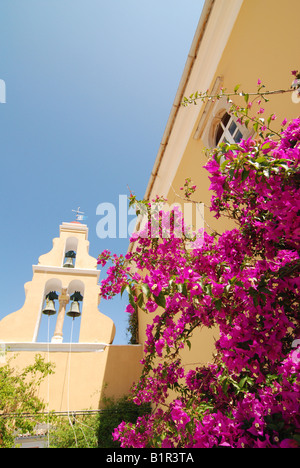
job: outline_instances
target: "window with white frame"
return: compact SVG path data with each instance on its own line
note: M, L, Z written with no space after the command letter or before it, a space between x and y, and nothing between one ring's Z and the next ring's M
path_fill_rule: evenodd
M243 133L242 130L232 115L225 111L219 123L216 127L215 134L215 146L217 146L223 142L227 143L232 144L240 142L243 137Z
M194 136L195 140L201 139L206 148L214 148L222 142L232 144L239 143L243 139L249 138L254 132L237 121L237 118L230 113L230 105L225 97L224 97L216 102L208 101L206 104Z

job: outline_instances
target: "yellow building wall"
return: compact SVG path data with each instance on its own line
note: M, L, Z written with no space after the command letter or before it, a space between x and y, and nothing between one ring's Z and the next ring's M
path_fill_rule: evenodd
M143 350L142 345L112 345L106 348L107 356L107 361L103 378L102 396L118 398L124 395L129 395L133 384L138 383L142 370L142 366L140 362L143 357Z
M129 345L117 346L106 346L105 351L97 352L74 352L70 346L71 352L45 352L24 351L17 353L7 350L6 361L14 356L10 364L15 370L20 370L34 363L36 353L40 354L45 361L53 364L54 373L46 377L39 388L38 395L46 405L46 410L61 412L66 411L76 411L92 409L98 409L103 407L102 401L104 396L118 398L125 395L129 395L133 383L138 381L141 371L142 347Z

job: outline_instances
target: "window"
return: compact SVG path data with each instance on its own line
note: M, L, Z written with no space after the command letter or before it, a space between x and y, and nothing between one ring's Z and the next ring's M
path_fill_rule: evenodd
M219 124L217 125L215 135L215 146L223 142L231 144L237 143L243 138L243 134L237 123L231 115L227 112L225 112L222 117Z
M194 134L194 139L196 140L201 139L205 148L214 148L223 142L231 144L239 143L242 139L246 139L254 134L254 130L239 124L236 117L231 114L230 111L231 106L225 97L223 97L216 102L209 101L207 102L200 118L199 123Z

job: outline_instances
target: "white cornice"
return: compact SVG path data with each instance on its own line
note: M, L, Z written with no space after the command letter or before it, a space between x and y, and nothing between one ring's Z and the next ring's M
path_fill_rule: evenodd
M60 227L60 232L61 230L80 231L84 231L88 232L88 226L77 221L75 222L63 222L61 226Z
M33 265L32 268L33 268L33 272L56 273L62 274L88 276L96 276L99 280L100 272L101 271L94 269L67 268L61 267L42 265Z
M103 343L65 343L25 342L1 342L2 347L4 344L7 352L58 352L72 352L76 353L81 352L103 352L108 345L109 344Z

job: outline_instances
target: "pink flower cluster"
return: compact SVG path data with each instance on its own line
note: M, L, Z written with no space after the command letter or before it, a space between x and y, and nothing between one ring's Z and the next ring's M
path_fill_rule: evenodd
M154 314L152 324L147 326L142 377L133 390L136 404L152 401L154 408L152 414L138 419L136 424L123 423L114 431L114 438L120 441L122 447L215 447L219 446L240 447L300 447L300 359L293 358L293 344L300 336L299 315L300 271L300 187L299 170L300 148L300 119L295 119L282 133L278 142L269 138L259 142L250 139L216 150L206 166L211 182L210 190L214 192L211 208L216 217L226 214L236 222L237 227L220 235L204 233L202 245L191 250L186 249L185 239L171 235L158 241L144 237L136 240L136 249L125 257L112 257L114 264L101 286L104 296L109 297L127 288L130 300L128 311L134 314L138 310ZM197 328L218 326L220 334L216 344L216 355L214 363L188 370L183 365L180 352L183 347L191 347L193 333ZM166 400L176 393L173 401Z

